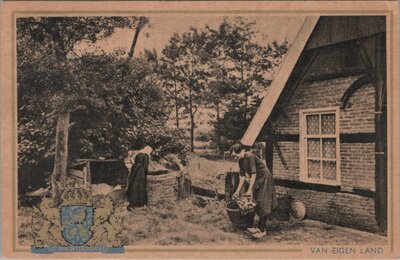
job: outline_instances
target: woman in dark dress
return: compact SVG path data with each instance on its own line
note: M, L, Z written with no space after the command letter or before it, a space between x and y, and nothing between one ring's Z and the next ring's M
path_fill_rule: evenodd
M136 207L140 207L146 205L148 201L147 192L147 177L150 158L150 155L152 151L152 147L147 146L139 151L134 158L134 163L131 169L131 172L129 177L128 188L126 193L128 202L129 202L128 209L129 210Z
M246 180L250 178L247 190L244 195L253 197L256 201L256 212L259 218L258 228L249 228L248 231L256 238L260 238L266 236L266 224L269 216L273 209L277 207L278 202L276 197L276 193L273 178L264 161L251 151L246 151L241 144L235 144L231 149L232 154L239 158L239 165L240 173L238 186L233 196L238 198Z

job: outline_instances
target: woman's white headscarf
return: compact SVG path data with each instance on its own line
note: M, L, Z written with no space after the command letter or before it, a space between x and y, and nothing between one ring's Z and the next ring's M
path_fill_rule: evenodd
M144 153L149 155L153 152L153 148L150 146L145 146L143 149L139 150L138 154L139 153Z

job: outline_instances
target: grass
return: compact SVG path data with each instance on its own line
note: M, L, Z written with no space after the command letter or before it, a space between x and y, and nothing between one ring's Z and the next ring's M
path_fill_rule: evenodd
M132 244L136 245L141 244L170 245L184 244L188 245L195 244L206 244L218 242L221 243L232 243L232 236L234 236L235 244L243 244L247 241L238 234L235 234L224 208L224 203L210 199L204 208L194 205L190 199L182 202L173 203L164 201L155 207L149 207L136 209L132 212L127 212L123 213L123 225L124 229L122 236L126 244Z
M189 157L188 169L187 169L190 174L192 181L193 185L205 188L212 190L218 190L219 193L224 193L224 184L225 186L224 176L219 178L218 179L218 175L230 171L239 171L238 167L237 162L230 161L224 160L218 160L212 161L205 158L200 157L196 156Z
M204 198L207 202L202 205L195 195L186 200L178 202L161 201L157 206L138 208L130 212L126 210L127 203L119 204L115 212L120 218L123 229L121 236L125 245L158 245L162 246L175 245L243 245L266 244L291 244L332 245L383 244L387 243L387 238L376 234L341 227L335 227L330 230L326 230L326 224L316 221L310 220L296 221L292 219L285 221L275 219L268 222L267 227L268 236L256 241L250 238L245 232L235 229L230 221L225 208L224 201ZM228 171L237 170L236 162L222 161L212 161L198 157L191 157L188 168L193 184L210 189L218 189L222 194L224 189L224 178L217 178L218 174ZM32 232L30 228L32 208L28 207L21 207L18 212L19 220L19 230L18 234L20 245L32 246Z
M374 244L386 244L386 238L379 235L341 227L336 227L330 230L324 230L326 224L313 220L296 221L292 219L288 221L270 220L267 227L268 237L256 241L250 238L246 232L234 228L229 219L224 206L224 202L210 199L203 208L195 203L196 197L190 199L179 202L172 202L164 201L154 207L137 208L130 212L126 210L126 203L119 205L117 211L122 220L123 229L121 236L125 245L206 245L211 244L216 245L252 245L261 243L266 244L307 244L352 245L369 243ZM29 226L32 209L27 207L20 210L20 223L19 238L22 245L32 245L31 231Z

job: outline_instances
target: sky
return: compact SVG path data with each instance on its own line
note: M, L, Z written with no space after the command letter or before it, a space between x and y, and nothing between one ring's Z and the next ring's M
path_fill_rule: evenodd
M150 20L151 26L142 30L139 36L135 52L136 56L145 49L154 49L159 53L168 42L173 33L182 33L189 30L190 26L203 29L206 24L215 29L225 17L220 15L200 14L164 14L160 15L149 16ZM257 36L257 40L262 44L266 44L275 40L279 42L287 40L289 44L293 42L305 18L306 17L293 16L289 17L283 16L247 15L242 15L247 19L256 21L255 30L258 31ZM82 49L86 49L92 51L98 48L107 52L111 52L118 49L128 52L132 43L134 33L134 29L118 29L110 38L98 42L93 46L82 46Z

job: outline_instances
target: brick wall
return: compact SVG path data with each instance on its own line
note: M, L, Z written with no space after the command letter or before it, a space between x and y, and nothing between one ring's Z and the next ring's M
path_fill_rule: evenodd
M347 191L351 191L356 188L368 189L375 192L375 143L341 143L341 189Z
M285 116L279 117L278 122L277 131L282 134L299 134L299 110L306 109L332 107L338 107L341 105L340 100L345 92L360 76L347 77L322 81L308 82L300 85L284 108ZM340 111L340 121L341 133L369 133L374 132L374 89L372 84L363 87L355 92L349 101L347 106Z
M372 139L371 142L341 142L340 147L341 193L331 193L312 190L281 187L276 187L280 193L287 193L303 201L306 205L309 217L331 223L336 208L336 221L337 225L356 227L363 230L377 231L378 227L375 218L374 199L353 194L349 194L355 189L375 190L375 143ZM294 136L299 136L299 110L316 108L337 107L341 105L340 100L347 89L361 76L359 75L342 76L323 80L314 78L319 75L333 71L340 71L337 67L343 65L343 56L333 53L329 55L323 54L311 68L305 78L311 79L313 75L314 80L306 80L298 87L284 106L285 115L278 119L276 129L279 134ZM346 134L375 133L374 121L375 94L373 85L369 84L358 89L351 97L345 108L340 110L340 134ZM293 140L289 141L277 141L287 165L286 170L275 148L273 155L273 177L288 180L299 180L299 141ZM324 69L319 68L327 64Z
M290 102L285 106L286 116L279 118L276 128L278 133L295 135L299 135L299 109L319 108L339 106L341 97L348 88L359 76L350 77L306 83L300 86L294 94ZM375 181L374 177L375 171L375 142L369 143L341 143L341 168L342 188L347 191L351 191L353 187L375 190ZM340 110L340 134L374 133L374 89L371 84L362 87L353 94L345 108ZM276 177L292 180L299 180L299 143L291 141L279 141L278 144L285 160L287 164L287 169L285 169L275 148L273 158L273 172Z
M274 177L290 180L299 180L299 166L300 162L299 157L299 142L278 142L279 147L281 151L287 165L287 168L285 168L274 146L273 159L273 173Z
M345 108L340 111L340 129L341 133L375 133L375 126L374 122L375 118L375 92L374 88L372 84L368 84L355 92L349 101Z
M340 152L341 162L341 189L345 191L353 191L353 188L360 188L375 191L375 143L342 143ZM273 169L274 177L289 180L299 180L299 142L278 142L281 151L286 162L287 168L285 168L275 148L274 147L273 160Z
M301 190L277 186L276 188L278 194L288 194L294 198L303 201L306 207L307 214L307 218L319 220L330 224L334 222L337 225L350 227L373 232L378 232L379 228L375 218L374 199L351 194L341 193L331 193L308 190ZM335 212L337 214L334 221Z

